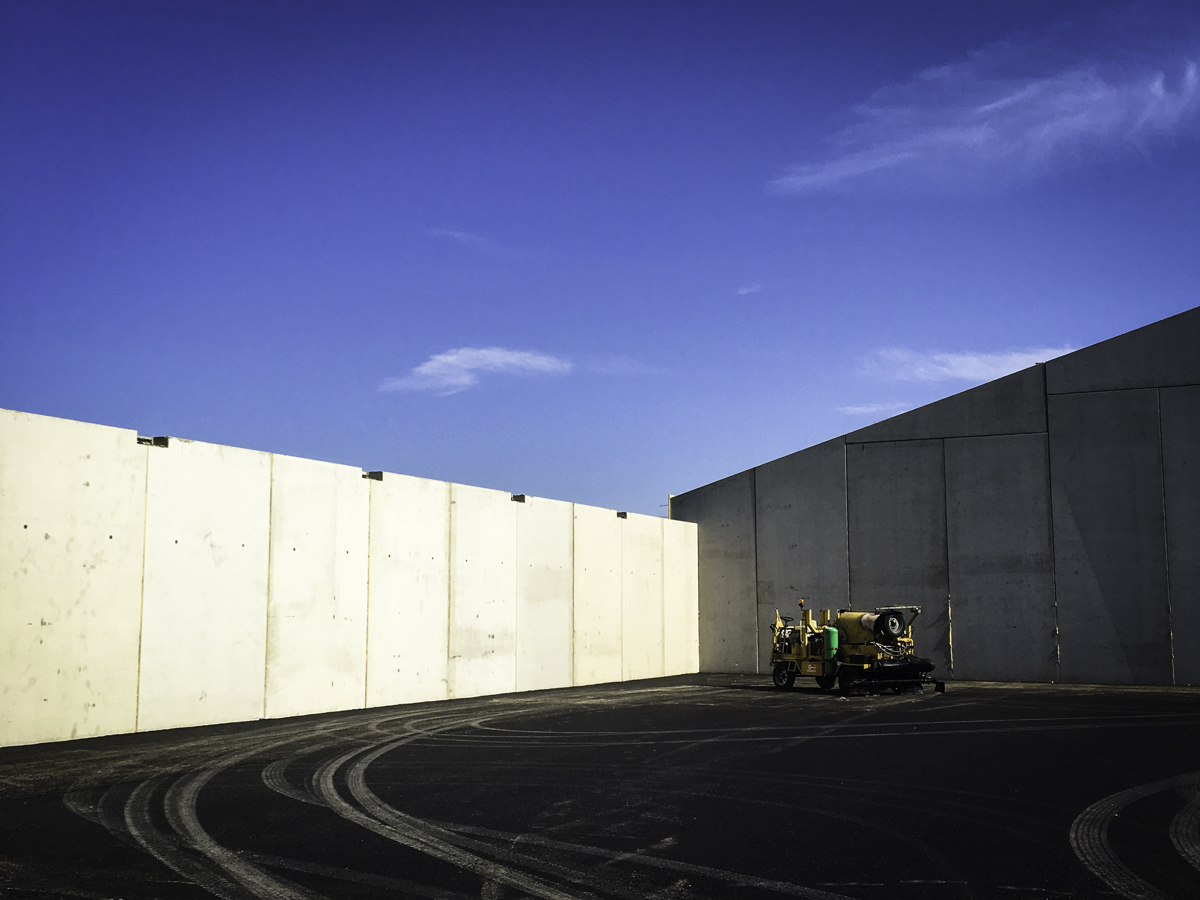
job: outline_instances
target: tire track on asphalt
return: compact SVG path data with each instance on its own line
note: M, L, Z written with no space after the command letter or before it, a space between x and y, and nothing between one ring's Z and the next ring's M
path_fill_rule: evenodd
M201 861L181 847L174 837L164 834L154 825L151 814L151 799L156 789L171 776L161 776L143 781L131 793L125 805L125 821L128 831L147 853L174 871L213 894L226 900L255 900L255 896L213 869L207 860Z
M631 891L590 874L509 850L465 839L454 830L441 828L428 821L403 813L381 800L366 784L365 774L370 765L381 756L409 740L400 739L366 754L355 763L346 776L348 786L363 810L376 819L389 825L414 827L436 835L448 844L465 845L473 850L490 855L501 855L509 861L542 869L562 878L637 900L644 896L643 890ZM557 849L599 855L618 861L631 861L666 869L675 869L742 886L750 886L811 900L848 900L843 896L813 888L672 861L637 853L607 851L559 842ZM476 729L481 719L468 723L462 723L448 727L469 726Z
M364 750L356 748L333 759L318 770L314 782L323 801L341 816L390 840L472 872L482 877L517 889L545 900L579 900L586 895L568 893L546 882L467 852L423 830L414 821L408 822L398 819L392 822L381 821L349 803L338 792L334 780L335 773ZM428 733L413 729L415 733L388 741L367 752L366 756L374 759L388 751L420 739ZM441 729L459 727L470 722L475 717L460 715L456 717L444 716L433 720L442 722Z
M1113 890L1128 900L1170 900L1167 894L1143 879L1122 862L1112 848L1108 838L1109 825L1114 817L1123 809L1136 801L1171 788L1193 785L1200 781L1200 773L1189 773L1121 791L1108 796L1087 807L1072 823L1069 834L1070 843L1080 861L1098 878Z
M1177 852L1192 866L1200 872L1200 775L1180 791L1184 796L1187 805L1173 818L1169 828L1170 839Z

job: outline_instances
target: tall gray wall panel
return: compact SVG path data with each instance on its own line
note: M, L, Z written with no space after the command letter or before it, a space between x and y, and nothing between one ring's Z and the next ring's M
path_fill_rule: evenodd
M1056 359L1045 364L1048 393L1116 390L1200 384L1200 307L1198 307Z
M1062 680L1069 682L1171 684L1162 469L1160 462L1158 390L1146 390L1059 395L1049 397L1050 447Z
M699 603L700 671L705 672L757 672L757 606L756 597L754 471L750 470L672 498L671 518L697 523L699 563L698 581Z
M1056 658L1053 558L1049 496L1048 452L1045 433L956 439L945 441L947 540L954 677L961 679L1049 682L1057 679Z
M950 676L948 588L943 441L929 440L847 445L848 517L851 603L857 609L909 604L923 607L913 633L920 653L934 660L939 678Z
M1015 433L1042 432L1046 427L1044 366L1037 365L853 432L846 436L847 442L865 442L975 436Z
M761 466L756 469L757 563L759 614L758 644L760 672L769 669L771 625L776 610L799 619L797 598L804 597L809 609L848 607L849 591L847 567L845 445L841 437Z
M1167 527L1168 562L1174 655L1175 683L1182 685L1200 685L1200 386L1165 388L1160 392L1165 507Z

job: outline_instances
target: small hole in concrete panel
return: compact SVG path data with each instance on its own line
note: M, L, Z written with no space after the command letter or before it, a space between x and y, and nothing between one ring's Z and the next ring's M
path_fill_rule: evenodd
M27 523L26 525L23 526L24 529L27 529L28 527Z
M113 535L109 535L109 538L110 540L113 539Z
M177 539L173 542L176 544L178 544L178 540Z

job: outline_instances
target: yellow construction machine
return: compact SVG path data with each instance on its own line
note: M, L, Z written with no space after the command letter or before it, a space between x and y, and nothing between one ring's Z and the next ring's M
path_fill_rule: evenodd
M792 689L797 675L814 676L818 685L826 691L838 686L844 694L884 691L921 693L924 684L933 684L938 692L944 691L944 684L930 675L935 667L930 660L915 655L912 628L921 608L913 606L880 607L872 611L839 610L820 610L819 625L801 598L802 622L794 626L792 617L781 616L777 608L773 632L771 662L775 687L782 689Z

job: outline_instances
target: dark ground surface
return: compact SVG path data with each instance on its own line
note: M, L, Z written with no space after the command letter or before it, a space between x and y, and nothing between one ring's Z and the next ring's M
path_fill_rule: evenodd
M949 684L945 694L843 698L804 687L786 694L769 688L770 677L704 675L622 685L569 689L0 750L0 893L6 897L239 898L361 897L850 898L1021 898L1200 897L1200 690Z

